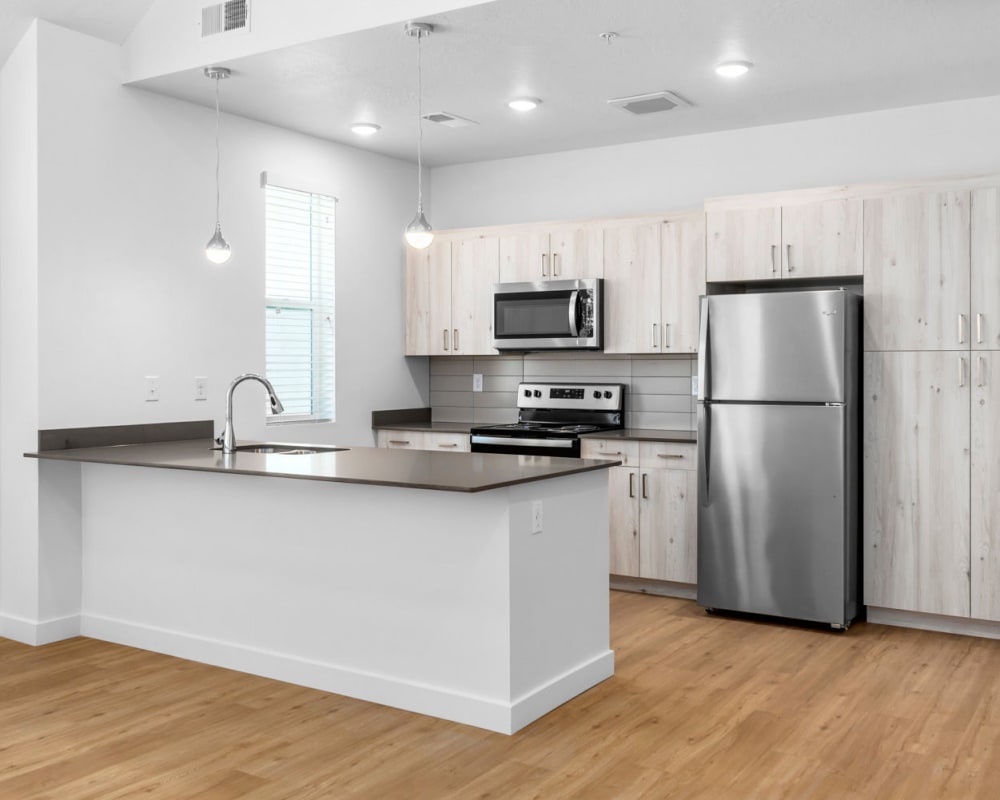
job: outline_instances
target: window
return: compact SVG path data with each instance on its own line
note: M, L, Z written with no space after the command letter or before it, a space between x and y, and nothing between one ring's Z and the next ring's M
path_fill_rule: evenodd
M265 254L265 331L266 373L285 409L283 415L267 417L269 423L333 420L335 411L335 334L334 285L335 197L265 184L266 199Z

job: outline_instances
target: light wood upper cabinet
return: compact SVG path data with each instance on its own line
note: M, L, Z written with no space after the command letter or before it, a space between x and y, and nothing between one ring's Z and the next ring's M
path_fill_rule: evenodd
M871 351L915 350L969 350L972 333L970 321L970 193L966 191L941 191L894 195L864 200L864 272L865 292L864 315L864 349Z
M548 280L603 277L603 239L601 227L597 224L588 224L522 232L501 236L499 240L500 254L500 282L530 282Z
M438 355L450 353L451 321L451 265L452 243L448 240L437 236L430 246L424 249L406 248L405 305L405 355Z
M970 614L970 414L969 354L956 352L890 352L864 354L864 602L871 606L964 617Z
M740 209L711 210L706 213L707 239L707 280L715 282L736 282L776 279L781 278L781 210L778 206Z
M971 617L978 619L1000 621L1000 351L972 353L971 463Z
M860 276L863 271L862 201L858 198L843 198L796 205L786 205L781 207L781 269L783 278L806 278L844 276Z
M661 226L661 330L661 353L695 353L698 348L699 326L699 297L706 292L705 269L705 216L701 212L666 220Z
M707 213L707 280L715 282L732 282L862 275L862 204L859 198L833 198L735 209L710 209Z
M991 187L974 190L971 197L971 337L972 349L1000 349L1000 188Z
M661 353L660 340L661 271L660 222L605 228L604 233L605 313L605 353Z
M406 253L406 355L476 355L497 353L492 347L492 285L498 280L499 270L498 238L494 237L449 238L437 236L429 247L422 250L407 247Z

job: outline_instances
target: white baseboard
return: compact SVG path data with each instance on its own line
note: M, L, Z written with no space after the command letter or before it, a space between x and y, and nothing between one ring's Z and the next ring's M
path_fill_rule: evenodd
M501 733L510 734L613 674L613 654L610 650L584 663L511 703L366 671L245 646L235 643L201 637L105 617L82 615L80 632L85 636L192 660L428 715Z
M75 637L80 635L81 620L79 615L73 615L41 621L35 621L8 614L0 614L0 636L33 646L43 645Z
M867 622L875 624L879 624L979 637L983 638L1000 639L1000 623L988 621L874 607L869 606L867 610Z

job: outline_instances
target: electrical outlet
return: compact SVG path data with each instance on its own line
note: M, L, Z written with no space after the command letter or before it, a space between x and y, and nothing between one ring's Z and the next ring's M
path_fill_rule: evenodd
M194 399L197 401L207 400L207 377L202 376L194 377Z
M483 392L483 373L473 373L473 392Z
M155 402L159 400L159 388L158 384L159 378L158 376L145 376L145 402Z
M532 534L540 534L543 529L543 500L537 500L532 502Z

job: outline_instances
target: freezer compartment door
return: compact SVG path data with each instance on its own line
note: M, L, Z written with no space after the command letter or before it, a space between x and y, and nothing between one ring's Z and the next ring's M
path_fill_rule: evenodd
M699 377L704 386L703 398L709 400L760 402L844 402L847 398L845 367L845 347L858 348L854 336L846 335L846 329L854 317L846 304L858 302L856 297L841 289L708 296L703 299Z
M698 571L697 602L704 607L756 613L837 624L848 622L856 599L848 563L848 537L857 535L857 513L850 511L845 469L845 407L703 404L698 408L699 442Z

